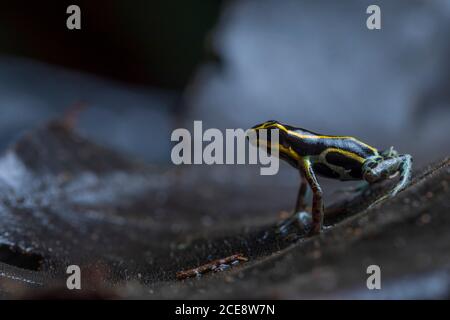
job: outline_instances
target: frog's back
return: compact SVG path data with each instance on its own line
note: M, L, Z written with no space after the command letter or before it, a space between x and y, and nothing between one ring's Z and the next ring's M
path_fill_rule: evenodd
M317 156L325 152L329 152L333 151L337 152L354 154L355 157L365 159L371 156L377 155L378 153L377 149L351 136L338 136L322 134L301 128L297 128L290 126L286 126L289 133L289 139L295 151L304 156Z

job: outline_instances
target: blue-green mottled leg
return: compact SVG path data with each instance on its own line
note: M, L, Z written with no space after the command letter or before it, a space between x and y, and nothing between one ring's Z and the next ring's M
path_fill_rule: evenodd
M410 155L407 154L399 156L400 160L401 158L401 164L399 169L400 175L400 181L392 191L390 196L395 196L397 193L401 191L407 186L411 179L412 169L412 158Z
M412 157L406 153L405 155L401 155L397 157L398 161L398 165L395 171L389 173L394 174L397 170L400 174L400 179L396 186L390 191L385 195L376 200L370 207L371 207L384 200L387 198L394 197L397 193L401 191L407 186L411 179L412 169Z

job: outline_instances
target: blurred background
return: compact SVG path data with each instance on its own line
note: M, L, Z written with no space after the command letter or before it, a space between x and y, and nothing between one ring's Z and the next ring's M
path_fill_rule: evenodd
M175 127L192 127L192 120L204 120L204 127L233 128L247 128L264 120L275 119L315 131L336 135L354 135L382 149L395 145L399 152L412 154L418 166L448 155L450 128L450 4L449 0L347 1L266 0L152 1L103 1L46 1L32 2L18 1L2 3L0 14L0 149L4 150L18 135L59 115L70 106L83 100L89 107L80 118L79 132L98 142L151 163L170 163L170 134ZM382 30L366 29L366 9L371 3L381 6ZM66 7L76 3L81 9L81 30L67 30L66 25Z

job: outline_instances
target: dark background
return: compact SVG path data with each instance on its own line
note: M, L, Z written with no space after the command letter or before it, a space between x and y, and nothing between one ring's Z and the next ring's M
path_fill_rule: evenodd
M1 52L31 58L72 69L100 75L129 83L179 90L185 87L195 69L208 55L206 40L209 32L218 19L221 1L178 1L106 1L9 1L2 5L0 16L0 28L2 32ZM82 30L72 31L65 28L66 20L69 15L65 13L68 6L74 4L79 5L82 13Z

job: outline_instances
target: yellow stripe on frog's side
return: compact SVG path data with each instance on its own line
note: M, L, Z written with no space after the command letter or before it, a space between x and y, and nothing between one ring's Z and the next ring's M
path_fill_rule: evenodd
M288 133L296 136L302 139L350 139L355 141L359 143L372 151L376 154L378 154L378 150L375 148L353 137L349 136L335 136L317 135L319 136L311 135L306 135L298 133L292 130L288 130L287 128L280 124L276 124L276 127Z
M303 158L300 155L291 148L287 148L281 145L279 145L279 147L280 151L288 155L292 158L298 161L299 161Z
M299 161L303 158L300 155L291 148L287 148L280 144L279 144L276 146L272 146L276 149L278 147L278 150L283 153L298 161ZM267 148L268 144L262 141L260 141L258 142L260 147L262 146Z
M328 148L321 154L321 157L323 153L323 157L324 157L330 152L334 152L339 153L349 158L351 158L359 162L360 163L364 163L365 159L362 157L352 152L336 148Z

